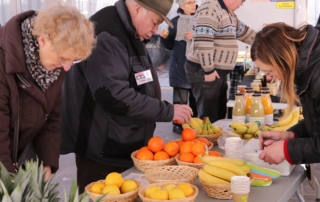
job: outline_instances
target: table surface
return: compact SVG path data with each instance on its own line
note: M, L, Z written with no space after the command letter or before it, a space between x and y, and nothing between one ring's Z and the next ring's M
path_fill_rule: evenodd
M274 201L281 202L287 202L294 194L306 177L306 173L303 167L299 165L297 165L292 172L290 176L282 177L275 179L271 186L267 187L251 187L248 202L270 202ZM194 184L198 187L199 191L195 201L204 202L225 202L228 200L221 200L208 197L197 177ZM138 170L134 167L133 167L122 173L123 178L131 173L144 174ZM140 202L142 201L138 196L135 200L135 202Z

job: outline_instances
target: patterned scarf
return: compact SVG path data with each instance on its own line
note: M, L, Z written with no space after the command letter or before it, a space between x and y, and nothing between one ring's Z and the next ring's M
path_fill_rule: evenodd
M187 40L185 36L185 32L193 32L193 26L195 18L194 15L187 15L179 13L179 18L177 24L177 31L175 40L179 41L184 40L186 41L186 56L190 48L191 40Z
M22 35L23 41L24 51L26 58L26 65L28 70L33 78L42 90L44 93L54 81L58 79L59 75L60 75L61 69L56 69L52 71L49 71L45 69L42 65L40 61L39 50L39 45L36 37L33 35L31 30L35 15L30 17L23 21L21 26L22 30Z

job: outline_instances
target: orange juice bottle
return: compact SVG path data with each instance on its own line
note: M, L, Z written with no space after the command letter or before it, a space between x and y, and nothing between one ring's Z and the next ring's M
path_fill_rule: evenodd
M253 94L253 98L252 103L250 110L250 122L256 122L260 129L260 126L265 124L265 119L264 108L261 101L261 95L260 93L258 94Z
M250 89L248 90L246 90L246 98L245 102L246 114L246 122L249 122L250 120L250 111L252 104L253 97L252 96L254 92L254 90Z
M264 108L265 118L265 125L272 125L273 123L273 109L272 102L270 96L270 91L264 91L262 92L261 101Z
M236 93L235 96L235 102L232 113L232 122L239 121L245 122L246 117L245 104L244 106L243 94L241 93Z

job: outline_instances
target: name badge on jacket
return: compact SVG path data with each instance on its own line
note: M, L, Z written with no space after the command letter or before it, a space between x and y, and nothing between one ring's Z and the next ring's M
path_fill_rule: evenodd
M151 76L151 71L149 70L145 70L147 71L143 71L135 74L135 78L138 86L149 82L153 81L152 74Z

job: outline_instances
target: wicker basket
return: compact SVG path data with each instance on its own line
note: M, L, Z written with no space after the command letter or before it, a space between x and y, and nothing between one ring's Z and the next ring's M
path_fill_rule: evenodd
M131 153L131 157L133 161L136 168L141 171L144 172L149 169L162 166L170 165L174 164L176 158L172 157L170 159L164 160L159 160L155 161L151 160L140 160L136 158L136 153L137 155L138 150Z
M175 159L178 165L181 166L188 166L193 167L199 169L203 168L204 164L205 163L191 163L180 161L179 158L180 154L177 154L175 157Z
M217 140L223 133L223 128L221 128L219 127L221 131L221 132L216 134L202 135L197 135L197 138L203 137L208 139L209 141L213 143L213 145L217 144Z
M114 195L106 195L102 200L102 202L134 202L135 198L138 196L138 192L141 186L139 181L138 181L134 179L129 179L132 180L137 184L138 188L138 189L135 190L124 194ZM92 201L94 201L102 196L102 195L90 192L90 190L91 186L95 183L94 181L93 183L91 183L85 187L85 191L89 194ZM105 180L100 180L96 182L98 182L106 183L105 182ZM127 178L123 179L126 180L126 179Z
M201 184L202 184L203 188L209 197L215 198L218 199L230 199L232 194L231 191L231 185L229 184L209 184L205 182L203 182L200 178L199 180ZM249 175L250 179L250 183L254 182L252 181L254 180L252 175Z
M165 201L176 202L194 202L196 197L197 196L199 192L198 188L194 185L190 184L194 190L194 194L191 196L184 198L180 199L168 200L160 200L152 199L145 197L145 193L148 188L152 186L159 186L160 188L164 188L165 186L169 184L173 184L177 186L182 182L172 181L167 181L169 182L165 182L153 183L148 185L141 188L140 189L138 194L139 194L140 199L144 202L161 202Z
M173 181L178 181L193 184L194 180L197 176L198 172L198 169L188 166L163 166L161 167L157 167L146 171L145 174L146 177L150 183L164 182Z

